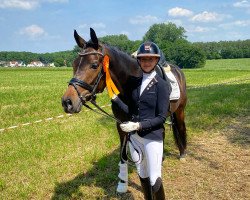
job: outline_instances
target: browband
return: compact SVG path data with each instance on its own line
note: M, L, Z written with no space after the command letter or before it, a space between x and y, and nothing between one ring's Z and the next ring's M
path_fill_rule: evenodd
M81 56L89 55L94 54L100 54L98 55L104 56L103 53L101 53L97 51L93 51L89 52L83 53L85 52L79 52L78 55Z

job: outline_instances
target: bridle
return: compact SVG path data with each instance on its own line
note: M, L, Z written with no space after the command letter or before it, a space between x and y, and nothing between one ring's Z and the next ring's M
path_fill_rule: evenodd
M104 75L103 66L101 66L101 69L94 84L92 85L89 84L81 80L76 78L72 78L69 82L69 85L72 85L76 91L82 103L86 101L79 91L77 87L78 86L79 86L84 89L88 90L90 92L90 96L89 94L91 100L95 100L96 98L97 88L99 84L101 79L103 76ZM81 58L77 68L79 68L82 62L83 57L87 55L96 54L101 56L102 58L104 55L105 54L97 51L85 52L83 51L78 53ZM104 51L103 49L102 51Z
M77 93L79 98L80 98L82 105L93 111L97 113L111 118L115 120L116 122L121 123L122 123L120 120L112 115L111 115L101 108L95 101L97 92L97 88L101 80L104 75L103 65L101 62L101 68L100 72L99 72L94 84L92 85L89 84L81 80L76 78L72 78L69 82L69 85L73 86ZM88 105L86 103L86 98L82 96L77 87L78 86L79 86L84 89L88 90L90 93L89 98L90 96L90 100L89 100L97 109L101 111L102 112L99 112L95 110ZM81 58L77 68L79 68L82 62L83 57L87 55L90 55L95 54L100 55L103 59L104 55L104 48L102 48L102 52L96 51L85 52L83 49L83 51L78 53Z

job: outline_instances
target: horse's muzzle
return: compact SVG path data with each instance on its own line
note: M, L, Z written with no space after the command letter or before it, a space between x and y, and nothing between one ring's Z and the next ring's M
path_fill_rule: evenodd
M75 102L70 99L72 98L65 98L67 99L62 98L62 105L64 109L65 112L68 113L79 113L81 110L82 104L83 103L79 100Z

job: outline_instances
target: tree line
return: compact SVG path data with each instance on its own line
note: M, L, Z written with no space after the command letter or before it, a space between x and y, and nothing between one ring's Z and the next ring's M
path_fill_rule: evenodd
M205 53L207 59L225 59L244 58L250 58L250 39L242 41L241 40L235 41L230 41L210 42L202 43L204 42L198 42L194 43L194 45L203 50Z
M103 43L118 47L120 49L130 54L136 51L143 41L151 41L156 43L164 53L166 60L183 68L200 68L205 66L206 59L248 58L250 58L250 40L238 41L203 42L198 42L192 43L187 40L185 35L186 31L182 26L178 27L173 23L161 23L159 24L155 24L151 26L144 36L142 40L130 41L127 36L123 34L117 35L110 35L99 38L99 40ZM40 53L4 51L0 52L0 61L23 61L26 65L32 61L42 61L44 64L53 63L58 67L63 66L71 67L73 60L77 57L77 53L81 50L76 45L72 50L50 53Z
M70 51L64 51L52 53L40 53L24 52L4 51L0 52L0 61L21 61L25 64L27 65L33 61L40 61L45 64L54 63L56 67L68 66L69 68L71 65L73 60L75 59L76 55L72 50L68 50Z

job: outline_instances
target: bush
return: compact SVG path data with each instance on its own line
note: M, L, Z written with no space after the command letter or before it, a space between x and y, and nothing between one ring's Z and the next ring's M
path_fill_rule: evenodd
M177 65L182 68L201 68L205 66L206 58L205 54L202 50L188 42L183 40L180 40L173 43L170 45L169 43L169 47L164 48L163 51L166 56L167 61L169 61Z

